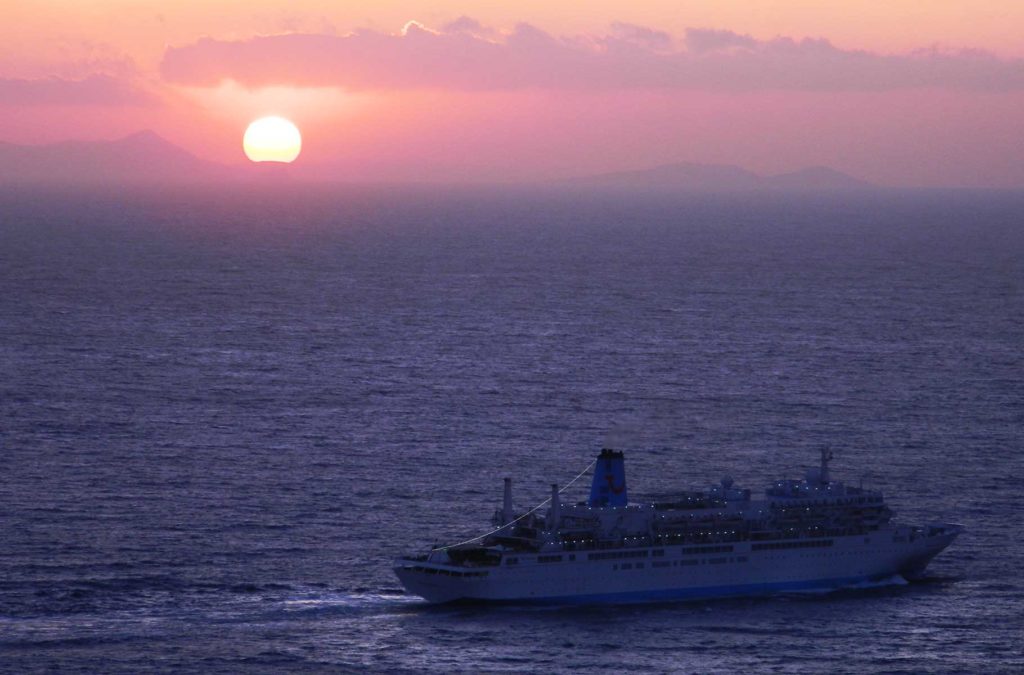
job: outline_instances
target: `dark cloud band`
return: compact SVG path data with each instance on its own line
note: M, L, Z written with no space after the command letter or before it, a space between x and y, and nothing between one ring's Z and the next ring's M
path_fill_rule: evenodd
M236 41L206 39L165 51L160 74L168 81L195 86L214 86L227 79L252 87L276 85L335 86L353 90L436 88L462 90L510 90L530 88L576 90L645 89L875 91L929 87L989 91L1024 90L1024 60L1002 60L984 52L926 50L898 56L838 48L826 40L778 38L766 41L724 30L689 30L681 45L664 32L627 24L615 24L607 35L558 38L527 24L519 24L511 33L501 34L465 17L436 32L411 22L401 34L361 31L342 36L310 34L265 36Z

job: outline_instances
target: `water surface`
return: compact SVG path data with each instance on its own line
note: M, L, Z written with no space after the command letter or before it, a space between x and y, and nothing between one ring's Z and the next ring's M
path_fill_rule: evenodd
M117 192L2 192L0 211L0 669L125 672L156 670L335 672L339 670L803 672L838 670L1010 672L1024 667L1019 638L1024 621L1023 548L1018 535L1023 502L1024 196L998 193L919 193L840 196L634 197L548 191L287 187ZM776 477L800 477L826 442L836 450L835 476L881 487L902 520L962 522L967 533L932 564L927 582L825 595L611 608L435 608L404 594L389 569L391 557L482 532L500 501L502 476L514 476L517 502L527 508L547 497L549 482L569 480L607 443L627 450L627 473L633 495L706 486L726 473L757 492Z

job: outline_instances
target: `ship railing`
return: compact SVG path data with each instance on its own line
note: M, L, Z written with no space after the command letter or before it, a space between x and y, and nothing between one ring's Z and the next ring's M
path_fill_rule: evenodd
M399 560L413 562L426 562L429 558L429 554L421 554L419 555L409 555L401 557Z

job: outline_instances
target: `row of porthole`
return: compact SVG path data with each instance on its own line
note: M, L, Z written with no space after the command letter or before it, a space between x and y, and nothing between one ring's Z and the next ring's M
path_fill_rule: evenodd
M730 558L725 558L687 559L675 561L671 561L671 567L684 566L693 566L701 564L711 564L734 563L748 562L749 558L746 556L738 556ZM636 569L644 569L644 563L624 563L613 565L612 570L617 571ZM651 563L653 568L658 568L669 567L669 561Z

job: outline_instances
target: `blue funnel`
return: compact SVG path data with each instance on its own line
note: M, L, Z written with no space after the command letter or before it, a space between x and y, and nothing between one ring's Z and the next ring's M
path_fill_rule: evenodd
M609 449L603 449L597 460L593 477L591 491L588 505L592 507L617 506L626 506L628 502L624 466L624 457L622 452Z

